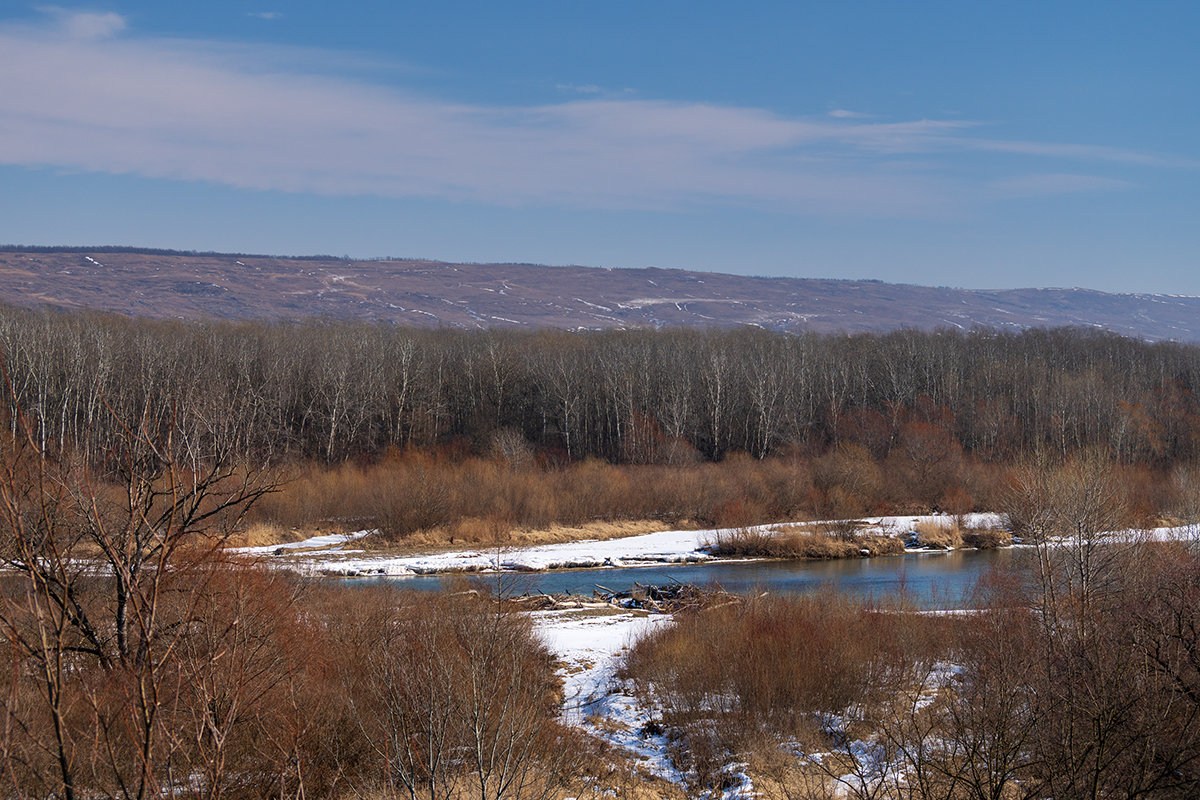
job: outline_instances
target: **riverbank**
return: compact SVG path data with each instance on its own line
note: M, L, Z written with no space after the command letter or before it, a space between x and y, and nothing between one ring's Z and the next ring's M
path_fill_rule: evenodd
M233 551L268 563L310 575L356 577L368 576L395 577L460 573L503 572L519 573L569 569L589 569L692 564L745 560L714 555L717 542L746 532L762 536L782 536L838 524L834 521L778 524L733 528L659 531L610 539L592 539L526 547L507 547L448 550L412 555L394 555L355 547L357 541L370 536L371 532L360 532L299 542L277 547L238 548ZM855 533L866 537L884 537L902 542L910 541L920 528L961 524L975 528L1001 527L1002 521L998 514L971 514L961 518L944 515L899 516L865 518L854 522ZM852 550L848 554L855 558L871 554Z

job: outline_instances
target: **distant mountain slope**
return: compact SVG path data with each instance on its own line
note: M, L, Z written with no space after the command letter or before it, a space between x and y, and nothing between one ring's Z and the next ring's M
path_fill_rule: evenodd
M151 252L66 251L55 248L36 252L0 251L0 300L18 304L92 308L157 318L205 316L232 319L271 319L325 316L427 326L589 329L644 326L720 326L756 325L777 330L831 332L885 331L899 328L1089 326L1152 340L1200 341L1200 298L1149 294L1113 294L1081 289L962 290L859 281L752 277L661 269L609 269L518 264L457 264L413 260L369 261Z

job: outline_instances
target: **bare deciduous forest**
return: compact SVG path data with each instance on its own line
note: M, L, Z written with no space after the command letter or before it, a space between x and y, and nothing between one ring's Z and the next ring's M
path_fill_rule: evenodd
M699 458L715 462L736 451L760 458L794 447L809 453L855 443L880 460L902 450L916 463L953 447L982 460L1011 459L1039 451L1065 455L1097 447L1121 461L1160 466L1193 458L1200 450L1200 416L1194 394L1200 375L1200 349L1180 344L1146 344L1102 332L1068 329L999 333L993 331L837 336L779 334L750 329L731 331L660 330L579 333L423 330L338 322L296 324L164 323L106 315L6 309L0 317L0 336L18 402L35 423L40 441L99 455L111 444L118 420L179 418L212 443L245 459L310 459L329 463L381 454L389 448L449 446L483 453L496 442L529 445L543 459L563 461L595 457L619 463L684 463Z

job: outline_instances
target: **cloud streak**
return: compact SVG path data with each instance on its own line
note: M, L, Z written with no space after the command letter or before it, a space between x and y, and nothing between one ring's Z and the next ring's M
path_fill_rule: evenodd
M947 214L971 191L946 163L967 152L994 152L1029 158L1070 159L1154 166L1154 158L1116 149L974 138L972 122L936 120L875 122L852 111L792 118L755 108L603 97L536 106L506 107L454 103L345 78L280 68L280 53L232 54L226 44L121 37L126 22L116 14L74 14L51 9L52 26L0 26L0 163L219 183L249 189L346 195L423 196L508 205L545 204L618 209L677 209L710 204L740 204L790 212L894 216ZM1090 186L1076 180L1072 192L1105 187L1099 178Z
M1134 185L1127 181L1099 176L1078 174L1044 173L1017 176L996 181L991 186L1003 194L1014 197L1032 197L1129 189Z
M828 116L839 119L864 119L869 118L873 115L861 112L838 108L828 111Z

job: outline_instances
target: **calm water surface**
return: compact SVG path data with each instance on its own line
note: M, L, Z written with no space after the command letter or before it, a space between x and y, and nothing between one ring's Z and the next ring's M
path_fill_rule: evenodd
M959 608L971 606L970 592L978 578L994 567L1007 567L1028 556L1028 551L1020 548L985 551L970 550L908 554L901 556L825 561L761 561L607 569L565 570L536 573L473 576L472 581L493 589L499 584L506 593L592 594L597 585L616 591L627 590L635 584L667 584L673 580L700 586L716 584L732 592L745 592L760 588L775 592L838 591L865 598L889 598L903 592L914 602L929 608ZM442 588L450 578L443 576L414 576L410 577L346 579L358 583L386 583L401 588L433 590Z

